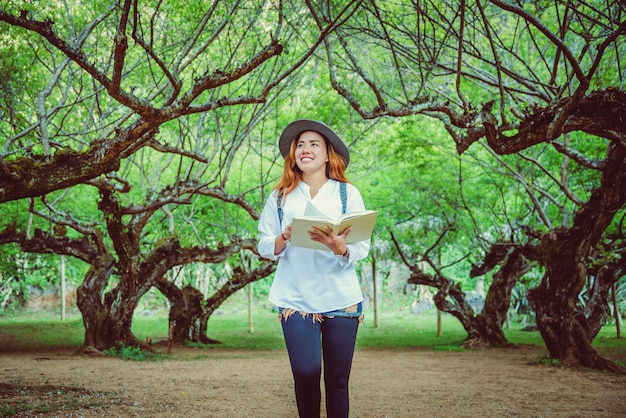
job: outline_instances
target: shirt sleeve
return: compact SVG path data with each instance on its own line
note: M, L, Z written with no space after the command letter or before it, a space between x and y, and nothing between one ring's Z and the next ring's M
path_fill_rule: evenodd
M260 256L267 259L275 260L284 253L284 251L276 256L274 253L276 237L282 232L278 214L275 191L273 192L267 200L260 217L258 225L259 238L257 248Z

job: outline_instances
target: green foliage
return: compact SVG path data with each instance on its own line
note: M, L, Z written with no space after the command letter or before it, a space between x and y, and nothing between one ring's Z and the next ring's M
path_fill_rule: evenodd
M26 294L27 282L23 280L19 280L21 269L18 261L22 254L18 246L12 245L4 245L0 247L0 307L5 308L9 302L9 299L13 294L22 295Z
M22 130L32 121L32 113L29 108L34 103L37 89L43 82L41 74L28 71L37 59L37 51L23 48L26 43L31 42L36 45L36 37L23 30L16 29L8 25L0 24L0 137L7 138ZM24 96L31 100L19 99ZM34 133L27 136L33 137Z
M546 366L555 367L559 368L563 365L561 361L557 359L545 358L541 358L541 359L531 362L532 363L538 364Z
M119 344L119 346L108 349L103 351L103 354L114 357L117 357L123 360L140 361L158 361L162 360L167 357L163 355L158 353L147 351L138 347L127 346L123 344Z
M448 276L459 280L466 289L474 289L474 283L469 278L470 261L481 260L484 243L480 238L494 240L502 237L506 230L506 219L497 219L497 215L511 209L502 206L510 199L497 192L498 188L508 192L511 187L488 172L480 163L491 158L488 153L473 150L462 156L458 155L451 144L445 140L447 133L437 123L417 118L405 118L401 120L392 120L376 125L371 135L382 140L359 144L367 155L386 155L384 159L377 161L376 169L369 170L359 184L369 204L381 212L376 228L375 245L379 260L398 260L396 252L389 239L389 232L393 232L402 246L402 251L417 263L427 249L439 240L439 244L434 253L428 255L441 266L446 266L442 271ZM447 226L448 231L440 241L439 236ZM465 262L458 263L469 254Z

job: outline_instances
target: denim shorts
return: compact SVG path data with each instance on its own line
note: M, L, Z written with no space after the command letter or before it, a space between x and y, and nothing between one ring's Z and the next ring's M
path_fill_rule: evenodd
M359 304L349 306L349 307L341 309L323 313L321 314L325 317L331 318L334 317L358 317L362 316L362 302L357 303Z
M300 313L301 316L305 317L312 315L314 321L321 322L324 318L345 317L359 318L361 323L363 319L362 306L362 302L345 308L321 313L312 313L298 312L290 308L277 307L279 315L279 319L283 319L285 320L295 313Z

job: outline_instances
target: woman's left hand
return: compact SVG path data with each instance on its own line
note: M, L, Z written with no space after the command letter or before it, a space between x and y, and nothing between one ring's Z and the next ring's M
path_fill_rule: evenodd
M310 238L314 241L319 242L325 245L336 255L343 255L347 249L347 243L346 241L352 227L348 227L340 235L335 235L329 227L325 225L324 230L316 227L308 231Z

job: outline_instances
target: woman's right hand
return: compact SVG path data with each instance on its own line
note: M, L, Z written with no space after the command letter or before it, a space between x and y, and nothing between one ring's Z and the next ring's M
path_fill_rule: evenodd
M274 254L277 255L283 251L284 251L287 245L291 238L291 224L288 224L286 228L276 237L275 241Z
M282 238L287 242L291 240L291 232L292 224L288 224L285 230L284 229L281 233Z

